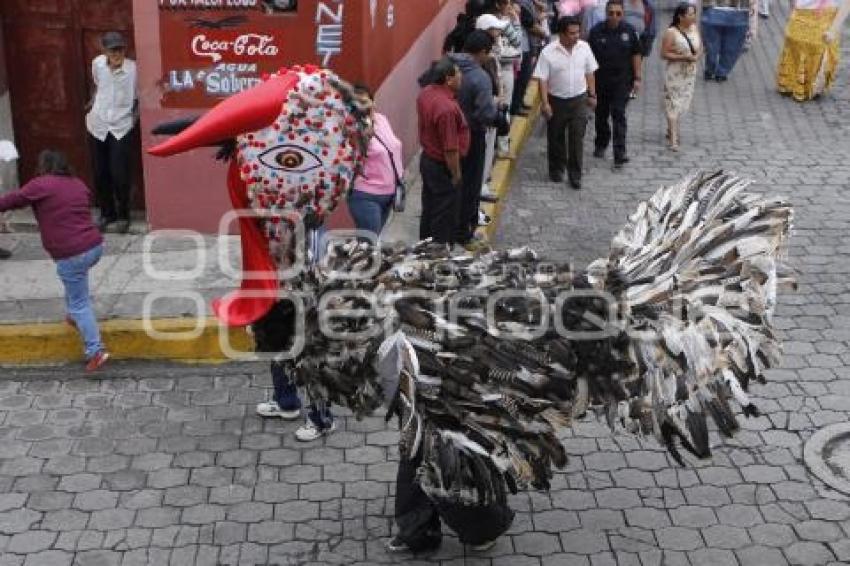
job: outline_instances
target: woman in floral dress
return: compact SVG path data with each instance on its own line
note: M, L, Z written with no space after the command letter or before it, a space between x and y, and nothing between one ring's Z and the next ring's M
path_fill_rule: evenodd
M690 106L693 95L697 71L697 63L703 51L702 43L696 24L697 17L695 6L685 3L678 5L674 12L673 22L663 35L662 41L661 56L666 62L664 92L665 112L667 120L667 141L671 150L678 151L679 143L679 122L682 115Z

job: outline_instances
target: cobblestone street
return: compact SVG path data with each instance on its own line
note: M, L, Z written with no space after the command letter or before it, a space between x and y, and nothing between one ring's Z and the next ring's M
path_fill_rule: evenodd
M609 240L641 198L696 168L726 168L754 177L757 189L787 196L797 208L790 260L799 271L799 292L780 296L777 321L786 351L783 367L769 372L767 386L753 386L755 401L765 416L741 421L743 429L733 440L715 441L713 459L679 468L654 440L612 435L603 419L591 415L577 422L565 443L571 461L555 475L550 493L528 492L510 498L517 517L508 534L486 553L471 552L447 532L438 553L413 557L388 554L384 546L392 531L398 429L379 415L358 421L344 413L336 433L311 445L298 444L292 435L299 424L255 417L254 405L268 397L270 382L266 365L196 366L116 363L102 380L67 375L67 370L3 370L0 379L0 566L254 564L459 564L482 565L762 566L850 564L850 499L830 490L808 473L802 462L802 443L821 426L850 419L850 52L845 41L843 69L832 95L803 106L773 93L774 69L788 7L782 4L726 84L698 82L694 107L683 123L682 151L675 155L664 148L660 64L656 47L647 69L646 91L630 105L629 142L631 162L619 173L587 152L583 191L548 182L543 131L539 126L523 151L499 227L498 245L530 245L549 255L573 259L579 267L606 252ZM592 147L592 126L585 141Z

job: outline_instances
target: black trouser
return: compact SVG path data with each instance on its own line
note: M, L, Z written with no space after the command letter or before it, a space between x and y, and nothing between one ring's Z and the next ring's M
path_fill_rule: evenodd
M119 140L109 133L103 142L89 135L93 159L95 184L97 203L101 210L101 217L110 220L130 220L131 144L132 130Z
M627 130L626 107L633 82L628 78L617 78L607 79L597 78L597 105L595 113L595 128L596 132L595 147L599 149L605 149L611 140L612 134L608 121L610 116L613 125L613 151L615 160L620 159L626 156L626 136Z
M460 207L459 218L455 242L464 244L470 241L478 225L478 214L485 166L486 148L486 131L470 130L470 144L468 152L461 160L463 183L462 193L460 199Z
M515 81L510 108L510 114L516 114L521 110L523 103L526 91L532 77L533 69L534 51L522 52L520 67Z
M422 210L420 220L420 239L433 238L434 242L447 243L453 243L457 232L460 196L460 189L452 184L451 174L446 164L429 157L423 153L420 160L420 172L423 184L422 193Z
M430 500L416 481L416 473L422 457L418 455L412 460L400 459L397 477L395 511L395 518L398 529L397 536L414 552L436 548L441 543L441 523L445 522L455 532L462 543L475 545L494 540L505 533L511 526L514 514L505 502L494 502L486 506L471 506L467 504L445 502L439 506Z
M549 95L549 102L552 109L552 116L547 123L547 142L549 174L556 176L561 176L566 168L570 180L576 182L581 181L583 158L583 141L587 124L587 100L586 93L575 97L566 99Z
M395 518L398 529L397 536L406 543L413 552L421 551L438 547L441 542L441 523L439 515L435 507L416 481L416 472L421 460L419 454L415 459L410 460L400 457L396 483Z

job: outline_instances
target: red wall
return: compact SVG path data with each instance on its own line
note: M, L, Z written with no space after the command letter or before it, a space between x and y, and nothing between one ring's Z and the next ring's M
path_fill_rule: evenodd
M3 34L2 15L0 13L0 96L6 93L8 86L6 73L6 69Z
M366 82L375 90L379 110L387 115L405 145L405 157L409 158L417 150L414 100L419 89L415 79L439 53L443 38L453 24L464 0L378 0L374 29L368 0L345 0L345 20L343 53L331 59L330 67L339 70L349 80ZM164 159L143 155L148 221L152 229L183 228L210 233L217 232L220 218L230 207L224 182L225 165L213 161L213 149L199 149L184 155ZM204 109L162 108L162 80L167 69L163 69L160 39L160 15L158 1L134 0L134 21L139 77L142 141L143 148L150 147L158 141L148 133L159 122L201 113ZM280 66L318 61L313 41L285 42ZM313 26L310 36L315 36L316 0L300 0L297 26ZM387 8L391 3L395 8L392 28L387 26ZM334 7L339 0L324 0L325 4Z

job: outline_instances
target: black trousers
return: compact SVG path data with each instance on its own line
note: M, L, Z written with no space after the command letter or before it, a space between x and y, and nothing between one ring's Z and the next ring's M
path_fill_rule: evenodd
M494 502L487 506L470 506L465 504L445 502L441 505L435 504L424 492L415 480L421 456L417 455L413 460L400 459L396 482L396 493L395 516L398 537L407 544L411 551L417 552L437 548L441 542L441 523L445 522L458 536L462 543L475 545L494 540L502 535L510 528L515 513L504 503Z
M131 152L132 130L120 139L115 138L110 132L103 142L90 135L89 137L93 159L95 187L98 205L101 210L101 216L106 219L113 220L120 219L129 221L130 215Z
M613 126L613 151L615 160L626 156L626 139L627 129L626 108L632 86L631 79L597 79L597 105L595 113L595 128L596 132L595 145L596 149L606 149L612 138L612 129L609 125L609 116Z
M566 99L549 95L549 102L552 109L552 116L547 123L547 137L548 165L550 175L560 176L566 168L570 181L580 181L582 176L583 156L583 141L587 125L587 100L586 93L576 97Z
M519 70L515 81L510 108L510 114L516 114L521 110L527 88L530 82L533 73L534 51L528 51L522 53Z
M420 239L432 238L436 242L454 244L458 225L460 196L460 189L452 184L450 171L445 163L431 158L423 153L420 160L420 172L423 184L422 193L422 211L420 219Z
M411 460L400 458L396 482L395 517L397 528L397 536L406 543L411 550L415 552L436 548L440 545L442 539L440 518L436 508L415 480L417 469L420 463L420 455Z
M485 166L486 148L486 132L473 130L470 133L470 145L468 153L461 160L461 165L463 180L462 193L460 199L460 206L458 228L455 241L462 244L469 242L478 226L478 214Z

